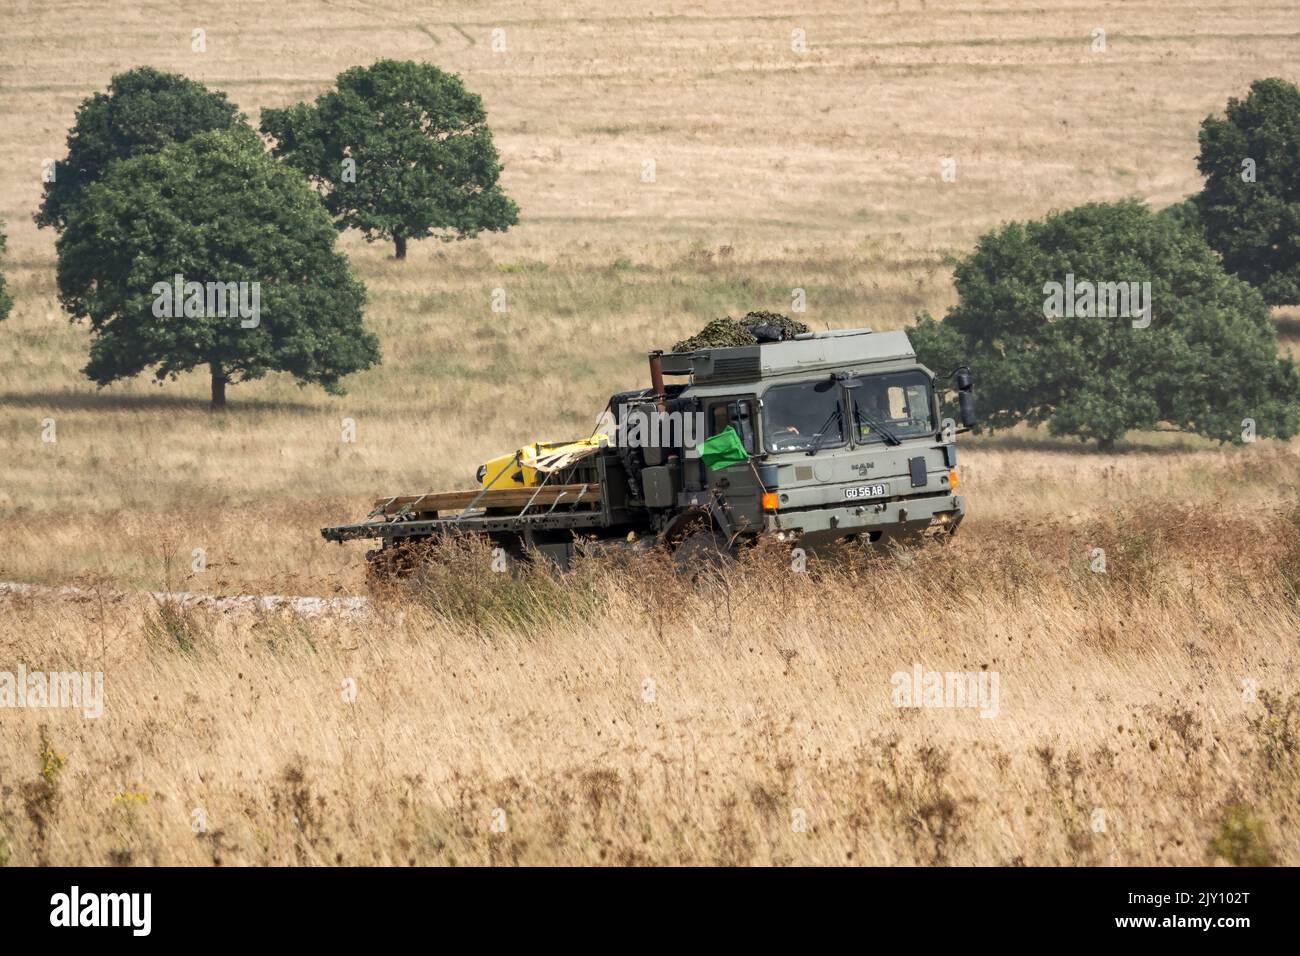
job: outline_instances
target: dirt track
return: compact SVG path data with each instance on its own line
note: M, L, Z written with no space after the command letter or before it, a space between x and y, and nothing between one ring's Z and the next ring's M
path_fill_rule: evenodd
M114 603L147 598L159 603L171 603L186 608L209 608L225 613L252 610L274 611L284 609L309 617L332 613L357 614L369 604L366 597L338 597L330 598L303 596L259 595L218 596L187 592L137 592L69 586L46 586L12 582L0 582L0 602L16 597L66 600L79 603L104 601Z

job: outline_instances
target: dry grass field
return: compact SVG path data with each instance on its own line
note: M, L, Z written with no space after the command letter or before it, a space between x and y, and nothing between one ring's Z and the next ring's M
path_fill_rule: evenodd
M610 391L643 383L645 355L721 314L788 308L792 288L807 289L810 325L894 328L951 304L951 262L993 225L1090 200L1138 195L1158 207L1194 191L1197 124L1261 75L1300 80L1297 3L908 0L864 3L554 4L537 13L514 4L286 3L9 3L0 40L0 205L15 312L0 328L0 580L85 586L102 599L0 598L0 669L103 671L104 716L0 708L0 864L642 863L1089 864L1300 863L1300 444L1263 441L1232 450L1171 434L1134 435L1108 456L1029 432L965 442L959 468L970 515L951 546L790 572L782 555L757 554L721 583L691 588L651 559L512 579L463 554L423 591L378 595L363 613L302 620L287 614L185 610L116 592L163 588L225 594L365 594L360 547L326 545L317 528L364 512L373 494L464 485L482 460L532 439L584 435ZM341 241L370 294L366 323L380 335L385 359L336 399L278 376L231 388L228 414L209 415L205 376L95 388L81 374L89 336L59 310L53 235L32 225L43 159L61 156L76 105L118 71L148 63L226 90L247 114L317 95L341 69L383 56L425 59L459 73L485 100L521 224L464 244L415 243L406 263L348 233ZM893 707L890 675L912 669L998 672L999 712ZM508 313L491 312L492 289L506 289ZM206 29L207 52L191 52L192 29ZM1107 551L1107 574L1088 567L1097 547ZM1106 29L1107 52L1090 51L1095 27ZM192 549L205 549L208 570L191 572ZM341 442L343 418L356 422L356 442ZM794 29L806 31L807 53L790 49Z

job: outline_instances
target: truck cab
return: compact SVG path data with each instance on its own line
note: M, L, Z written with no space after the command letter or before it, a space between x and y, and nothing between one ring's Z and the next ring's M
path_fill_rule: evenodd
M957 491L955 438L958 425L940 420L940 393L932 371L919 364L905 332L858 329L804 334L790 340L666 355L661 358L663 376L687 378L689 384L675 395L674 407L688 406L701 415L707 438L733 427L752 459L709 472L694 449L682 449L682 484L676 509L699 507L705 494L715 502L714 519L730 541L768 534L813 551L845 539L871 543L956 531L966 507Z

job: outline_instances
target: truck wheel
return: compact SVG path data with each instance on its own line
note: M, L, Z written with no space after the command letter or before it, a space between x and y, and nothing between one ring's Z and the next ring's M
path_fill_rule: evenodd
M703 530L689 534L679 542L674 552L674 563L678 573L698 574L703 571L720 571L732 565L735 560L735 550L727 544L725 537L712 530Z
M410 576L415 566L413 562L413 545L408 542L390 544L384 547L366 552L367 572L367 584L373 590L382 590Z

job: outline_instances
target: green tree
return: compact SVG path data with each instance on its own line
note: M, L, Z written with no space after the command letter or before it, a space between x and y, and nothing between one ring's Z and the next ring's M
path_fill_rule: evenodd
M101 180L112 162L144 153L155 152L172 142L181 142L200 132L241 126L247 121L234 104L228 102L224 93L214 92L188 78L147 67L141 67L113 76L106 94L97 92L82 102L67 138L68 155L55 163L53 179L45 184L43 201L34 218L38 225L63 229L69 209L86 185Z
M1226 270L1258 287L1268 304L1300 304L1300 89L1285 80L1273 78L1254 81L1245 100L1229 99L1225 118L1207 117L1201 125L1198 166L1207 183L1196 199L1208 243L1221 254Z
M1266 304L1253 287L1227 274L1201 237L1171 216L1154 215L1138 202L1087 205L1028 223L1010 223L986 235L954 271L959 303L939 322L925 315L911 333L921 361L938 372L967 362L976 376L983 426L993 429L1046 421L1051 434L1077 436L1109 449L1128 429L1150 429L1163 422L1222 441L1240 441L1249 417L1258 436L1290 437L1300 426L1300 376L1291 360L1280 360ZM1150 284L1150 316L1136 315L1080 314L1106 311L1089 305L1084 290L1103 282ZM1071 281L1076 289L1072 304L1053 299L1057 286ZM1141 302L1141 294L1129 300L1131 313Z
M338 76L336 88L320 96L313 105L302 103L286 108L263 110L262 130L277 141L272 152L308 175L322 188L324 201L340 227L361 229L368 241L382 238L394 241L397 259L405 259L408 240L419 240L438 233L440 239L471 238L483 230L503 231L518 221L518 208L497 185L501 168L480 97L466 89L459 78L428 64L382 59L371 66L351 68Z
M1203 236L1204 234L1199 212L1198 195L1191 195L1178 202L1158 210L1157 215L1197 234Z
M0 322L8 317L12 307L13 301L7 290L5 277L2 270L0 272ZM3 257L7 239L5 234L2 228L0 228L0 258ZM0 227L4 225L0 222Z
M365 291L336 247L337 234L316 193L302 176L271 159L251 129L206 132L157 152L115 162L101 181L90 185L69 213L66 227L57 244L59 297L72 317L91 321L93 337L85 373L101 386L152 368L157 381L206 365L210 373L213 408L224 407L227 383L261 378L267 371L284 371L337 395L341 377L379 362L378 339L361 324Z

